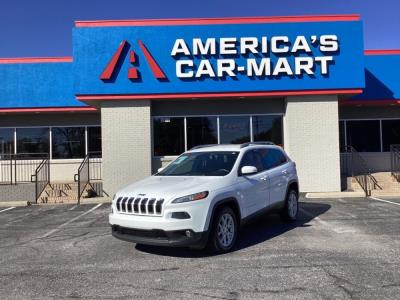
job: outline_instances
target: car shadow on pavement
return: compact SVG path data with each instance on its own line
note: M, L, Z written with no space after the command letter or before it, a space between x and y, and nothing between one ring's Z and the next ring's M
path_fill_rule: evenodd
M243 226L240 231L238 240L235 247L232 252L247 248L272 239L296 228L307 227L311 226L309 222L315 218L323 214L330 209L331 205L323 203L319 203L312 201L314 202L300 202L300 209L297 222L291 223L284 223L278 214L266 214L254 219L253 221ZM179 248L155 246L136 244L135 248L140 251L151 254L174 257L185 257L189 258L202 257L207 257L216 255L203 250L195 250L187 248Z

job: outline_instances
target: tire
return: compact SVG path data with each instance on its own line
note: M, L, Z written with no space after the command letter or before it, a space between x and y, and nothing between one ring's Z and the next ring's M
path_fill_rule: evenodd
M297 220L298 210L299 205L298 204L298 194L296 190L294 189L290 189L287 194L286 196L285 203L284 207L281 212L281 215L284 221L289 222L294 222Z
M233 210L229 206L225 206L218 210L213 220L207 247L210 252L217 253L224 253L228 252L232 250L236 242L238 234L238 224L237 217Z

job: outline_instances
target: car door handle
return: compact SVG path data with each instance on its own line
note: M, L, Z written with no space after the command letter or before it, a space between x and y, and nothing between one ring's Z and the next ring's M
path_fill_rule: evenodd
M260 178L261 180L266 181L268 180L268 177L264 177Z
M287 170L283 170L282 173L283 175L287 175L288 173L288 171Z

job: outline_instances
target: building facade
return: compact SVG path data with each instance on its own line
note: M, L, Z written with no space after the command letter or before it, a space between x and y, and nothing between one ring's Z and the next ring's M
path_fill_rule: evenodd
M296 162L302 191L307 192L341 191L340 148L351 145L365 157L371 169L386 172L390 167L389 149L391 144L400 143L400 81L395 70L400 69L400 50L364 50L362 21L359 15L198 19L76 22L73 32L73 56L65 58L38 58L0 59L0 155L11 153L20 154L28 160L41 153L48 153L51 163L51 181L56 182L71 182L82 159L89 153L97 153L102 156L102 177L105 190L110 196L123 186L152 174L184 151L201 144L238 143L269 140L281 145Z

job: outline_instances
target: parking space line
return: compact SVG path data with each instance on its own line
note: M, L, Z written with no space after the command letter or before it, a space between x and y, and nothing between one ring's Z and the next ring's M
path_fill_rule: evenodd
M74 206L69 209L70 211L74 210L77 206L76 204L75 206Z
M89 210L79 215L60 225L54 229L48 232L40 238L44 238L48 237L54 233L62 229L62 228L75 221L86 215L100 207L102 204L103 203L99 203L99 204L95 206Z
M388 203L400 206L400 203L398 203L382 199L374 197L371 197L369 198L374 200Z
M16 207L8 207L10 208L5 208L7 209L0 210L0 213L3 212L11 210L15 208Z

